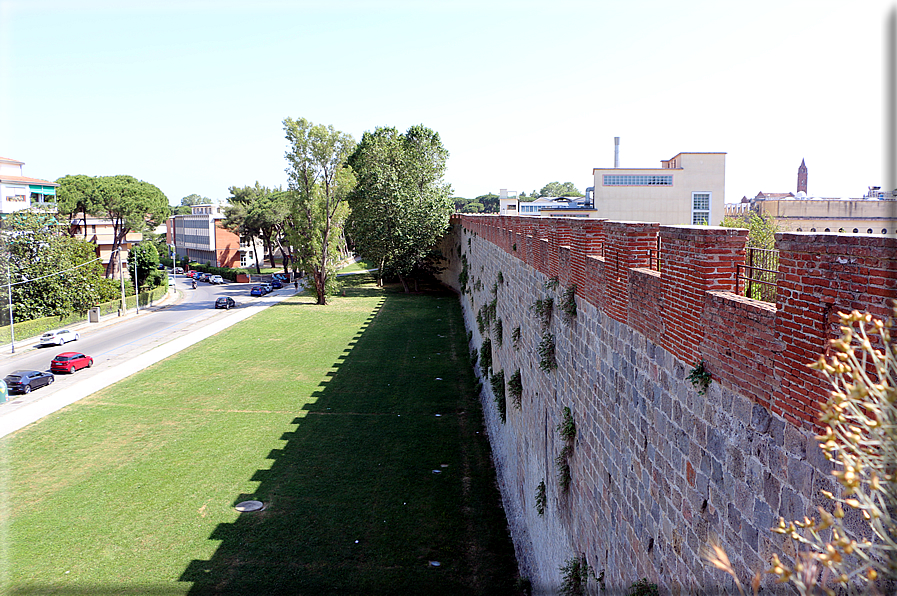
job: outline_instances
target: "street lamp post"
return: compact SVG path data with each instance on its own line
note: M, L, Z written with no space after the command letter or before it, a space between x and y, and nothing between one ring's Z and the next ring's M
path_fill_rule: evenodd
M11 289L11 278L9 264L7 261L8 298L9 316L10 322L11 344L11 353L15 354L15 339L14 330L13 309Z
M119 269L120 274L121 294L121 305L119 317L125 313L126 309L126 302L124 282L123 275L123 269L121 255L121 248L119 247L116 252L118 253Z
M135 298L136 314L139 314L139 291L137 275L137 260L135 257L134 262L134 276Z

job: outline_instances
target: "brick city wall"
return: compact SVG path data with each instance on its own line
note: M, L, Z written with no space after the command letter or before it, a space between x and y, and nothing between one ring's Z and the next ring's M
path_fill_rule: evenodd
M623 590L644 576L669 593L715 590L727 578L701 564L700 550L712 536L721 542L744 578L765 567L771 554L788 552L785 544L767 529L781 516L792 520L814 512L820 488L837 492L829 467L813 439L818 411L828 394L823 382L804 365L815 360L838 330L837 312L860 309L887 316L887 299L897 295L897 240L890 238L788 233L776 237L780 254L778 302L775 306L735 295L735 265L743 261L746 230L591 220L459 215L441 247L449 258L443 281L457 289L462 271L468 277L461 298L473 350L492 338L493 372L504 371L506 381L519 369L524 392L518 409L508 396L506 422L502 421L485 377L484 406L500 484L521 567L539 593L554 593L561 582L559 567L573 555L585 555L594 569L604 571L608 590ZM567 492L560 489L555 461L564 444L557 430L565 406L570 408L578 431L570 457L571 483ZM539 343L548 334L555 337L557 368L547 373L539 367ZM706 395L701 395L685 376L700 359L714 378ZM568 323L559 309L565 290L576 284L577 315ZM531 305L550 296L555 301L552 319L544 330ZM493 300L502 331L479 325ZM649 254L660 236L661 272L649 269ZM535 510L538 483L545 482L547 502L543 516Z

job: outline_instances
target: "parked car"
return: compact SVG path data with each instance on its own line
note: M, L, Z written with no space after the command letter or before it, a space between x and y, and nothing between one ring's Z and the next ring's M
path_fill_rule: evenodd
M256 296L260 297L265 295L266 293L262 287L257 285L251 288L250 295L252 296Z
M176 274L182 274L184 273L184 269L181 267L178 266L174 268L175 275Z
M273 289L279 289L283 288L283 283L281 283L281 281L277 279L273 279L271 283L269 284L271 285Z
M208 280L210 284L224 284L225 280L219 275L211 275Z
M220 297L216 299L215 306L216 309L222 308L224 309L228 309L236 306L234 299L230 297Z
M37 345L63 345L68 342L79 340L80 334L64 329L60 330L49 331L41 335Z
M284 273L281 273L277 272L279 273L274 273L272 276L273 279L279 281L284 284L289 282L289 275Z
M50 368L51 372L56 373L60 372L67 373L72 373L83 368L90 368L93 364L93 359L83 353L71 352L66 352L57 355L51 362Z
M189 277L193 278L197 272L198 271L192 270L190 270L185 273L185 274L188 278Z
M10 393L29 393L33 390L53 383L55 379L53 374L47 372L31 370L20 370L7 375L4 380Z
M273 291L273 287L270 283L266 282L260 282L258 286L262 287L266 294L270 293Z

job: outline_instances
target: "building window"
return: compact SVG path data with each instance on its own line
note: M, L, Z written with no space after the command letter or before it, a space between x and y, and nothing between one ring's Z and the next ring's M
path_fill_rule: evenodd
M692 209L692 225L709 225L710 219L710 209L711 193L705 192L696 192L692 194L692 200L693 204Z
M830 232L830 228L825 228L825 230L823 230L827 233Z
M811 231L812 232L816 232L816 229L815 228L811 228L810 232Z
M802 232L802 228L797 228L796 232L797 231L798 232Z
M868 229L867 230L867 234L873 234L873 230L870 228Z
M882 234L885 235L888 233L887 230L888 229L882 229Z
M859 230L856 228L854 228L853 231L854 234L858 233Z
M603 175L603 186L673 186L673 175Z

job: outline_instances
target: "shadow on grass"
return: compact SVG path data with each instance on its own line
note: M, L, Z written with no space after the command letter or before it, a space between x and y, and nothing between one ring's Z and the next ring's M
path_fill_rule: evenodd
M410 296L389 289L364 289L359 283L345 285L347 296L375 292L384 298L353 339L303 415L297 415L281 438L287 443L269 454L270 466L261 465L251 480L260 482L255 493L235 495L234 504L250 499L264 502L264 511L241 514L234 523L220 525L209 538L220 543L211 559L191 561L179 580L193 583L189 595L222 594L258 595L293 594L514 594L516 564L495 480L474 379L467 362L466 338L456 298L449 292Z

